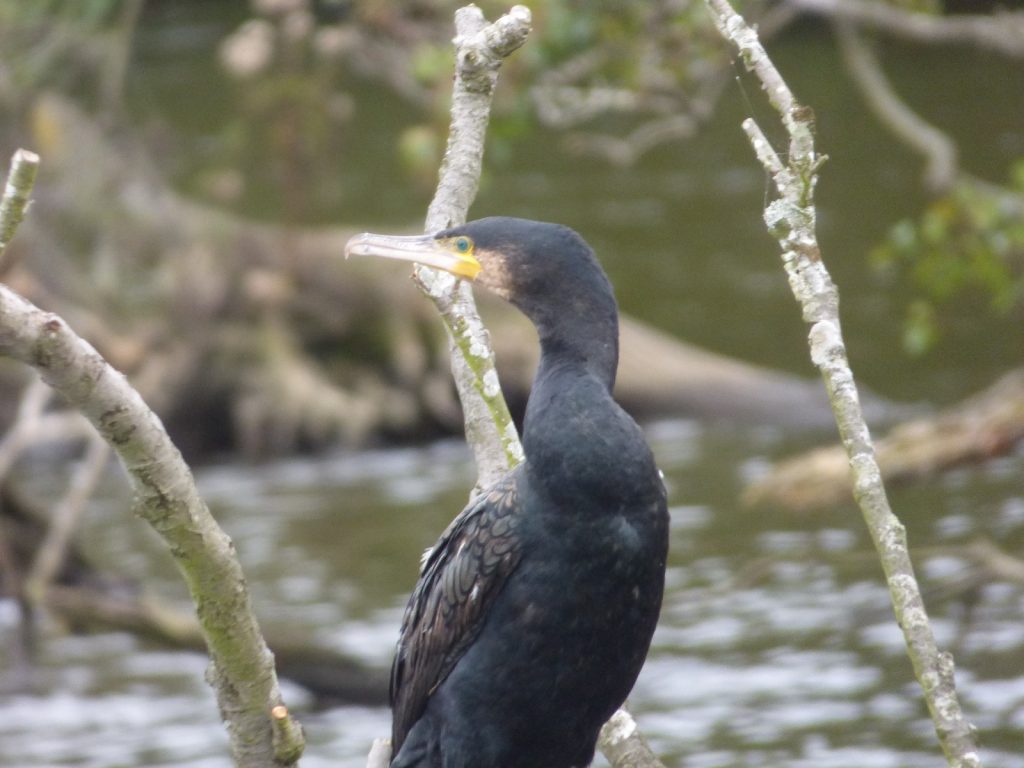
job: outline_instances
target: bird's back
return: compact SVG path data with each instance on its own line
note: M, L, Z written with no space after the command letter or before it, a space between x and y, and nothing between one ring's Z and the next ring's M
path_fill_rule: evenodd
M460 645L458 658L435 685L394 766L565 768L590 764L599 728L625 699L644 662L661 604L667 543L667 518L664 491L645 445L618 461L628 483L642 483L642 488L614 496L563 494L554 499L547 489L551 471L535 470L529 459L491 496L492 502L471 508L472 529L508 531L511 536L484 558L456 535L441 540L448 552L437 557L449 574L460 573L467 595L477 586L488 602L464 607L478 609L471 640ZM475 562L497 562L502 556L515 563L500 574L500 584L469 573ZM458 583L458 577L434 574L435 586ZM402 642L425 643L425 638L405 637Z

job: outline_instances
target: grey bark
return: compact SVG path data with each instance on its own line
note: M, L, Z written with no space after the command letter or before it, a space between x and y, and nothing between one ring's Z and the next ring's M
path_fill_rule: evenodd
M249 767L296 765L303 746L300 730L283 705L271 656L259 631L243 575L230 539L217 525L197 491L190 471L157 417L128 382L58 316L41 310L0 284L0 352L36 369L44 381L80 410L118 454L130 476L136 493L136 513L150 524L165 541L188 586L200 620L212 662L208 675L230 735L232 755L236 765ZM12 236L25 206L35 175L12 173L0 207L0 231Z
M456 72L452 99L450 132L436 192L427 212L425 229L430 234L465 222L478 188L491 101L502 60L523 45L530 30L531 14L525 6L514 6L509 13L488 26L480 9L470 4L455 13ZM478 471L477 492L491 485L523 458L521 445L499 385L491 345L468 284L444 272L417 265L416 278L426 294L435 302L449 332L453 376L463 408L467 440L473 451Z
M757 76L789 135L787 162L783 162L753 119L744 120L743 127L759 160L773 178L779 197L767 205L764 216L770 234L778 240L790 285L809 326L810 358L821 371L852 472L854 493L882 563L897 621L941 744L951 768L980 768L981 762L973 731L959 704L955 686L952 655L938 650L909 556L905 528L890 508L871 437L861 410L857 388L847 357L838 314L839 294L824 264L816 237L813 191L823 159L814 149L813 111L798 103L758 40L757 35L725 0L705 0L722 35L737 47L747 68Z

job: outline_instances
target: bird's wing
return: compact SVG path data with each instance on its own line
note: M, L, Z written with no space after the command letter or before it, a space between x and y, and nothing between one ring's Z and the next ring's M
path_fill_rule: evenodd
M453 520L429 555L405 612L391 675L390 695L393 712L393 750L396 755L409 730L422 715L429 697L443 681L478 634L490 605L520 560L521 549L516 527L518 501L514 471L486 491Z

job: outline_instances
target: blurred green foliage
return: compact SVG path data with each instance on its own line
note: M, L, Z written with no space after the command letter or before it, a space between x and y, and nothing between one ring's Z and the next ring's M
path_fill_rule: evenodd
M250 17L223 41L220 54L238 105L233 119L222 130L221 154L200 187L222 196L253 181L283 191L279 207L299 218L315 188L316 158L336 154L346 131L346 77L377 79L423 108L423 121L406 129L396 144L396 154L410 181L427 190L434 182L447 131L452 69L452 13L463 1L396 3L379 0L353 0L340 12L325 13L309 0L253 0ZM728 72L728 55L700 0L654 0L647 2L553 0L533 6L533 30L530 43L504 63L488 136L488 166L501 167L513 155L512 146L540 125L566 130L590 131L596 123L620 136L646 122L692 110L710 115L714 97L700 93L707 81ZM490 20L508 11L508 1L485 0L479 6ZM257 167L265 178L231 184L229 174ZM739 4L755 15L766 3L761 0ZM253 164L253 153L266 152L266 162Z
M343 45L333 33L336 28L319 24L309 0L260 0L252 3L252 16L220 42L220 64L228 76L226 87L236 106L233 117L221 130L217 156L207 165L198 181L201 190L223 203L237 204L241 196L253 186L276 191L275 209L287 220L301 221L318 193L316 170L323 158L338 154L351 107L339 81L344 69L338 65Z
M426 191L434 184L448 125L447 105L451 86L452 13L464 0L417 0L405 4L383 0L252 0L223 13L233 26L248 7L248 16L221 39L218 50L223 81L216 85L218 122L211 152L197 151L187 186L205 198L249 211L253 189L275 214L297 222L335 207L336 184L327 176L328 158L342 157L355 105L346 90L355 79L375 79L420 107L423 120L404 130L393 152L411 182ZM491 170L510 161L515 143L535 135L538 126L557 132L563 152L614 144L624 164L638 159L648 147L628 148L638 130L681 114L699 123L713 111L721 84L735 76L729 53L712 26L702 0L651 0L647 2L551 0L532 4L533 28L530 43L504 63L489 130L487 162ZM969 297L1002 316L1020 311L1024 289L1024 165L1020 163L1007 189L964 180L913 218L898 222L872 254L873 262L894 272L913 287L907 303L904 339L907 349L918 354L931 350L942 336L945 307ZM143 0L0 0L0 40L7 77L0 79L0 102L16 108L43 89L61 88L86 106L110 109L122 82ZM942 0L890 0L907 11L942 13ZM775 8L768 0L745 0L734 4L753 21ZM485 15L492 20L508 10L509 0L480 0Z
M78 0L71 2L64 0L34 0L30 3L23 0L5 0L0 6L0 12L6 21L16 16L19 20L28 21L34 19L50 21L59 17L65 21L96 29L100 29L108 25L119 12L125 0Z
M7 0L0 0L0 44L3 50L3 62L11 87L3 89L2 98L9 105L45 86L57 85L76 92L85 100L92 98L104 101L119 84L124 65L125 35L130 39L131 29L142 6L143 0Z
M970 180L961 181L948 193L930 203L916 219L905 219L893 226L884 241L873 251L872 260L879 267L895 271L909 282L916 293L908 303L904 336L905 347L912 353L921 354L930 350L942 336L942 308L958 301L981 301L991 311L1004 316L1021 311L1024 306L1024 160L1014 166L1009 188L997 188Z

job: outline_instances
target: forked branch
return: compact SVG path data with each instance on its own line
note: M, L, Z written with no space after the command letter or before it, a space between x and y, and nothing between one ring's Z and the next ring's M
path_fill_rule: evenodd
M478 188L492 96L502 61L524 43L530 31L531 13L525 6L515 6L504 16L488 26L480 9L470 4L455 13L456 68L451 110L451 125L437 190L428 210L424 230L431 233L464 223ZM491 346L468 284L443 271L417 265L415 277L426 294L435 302L449 332L453 374L463 408L467 440L474 453L478 471L477 492L488 487L523 459L520 441L500 388Z
M770 233L778 239L791 289L802 307L804 320L809 324L810 359L821 371L853 475L854 495L861 509L883 566L897 620L902 630L908 652L950 767L957 768L980 768L981 762L972 728L961 710L956 693L952 655L938 651L907 549L905 529L890 508L869 432L863 416L855 382L848 362L838 314L838 292L822 260L816 236L814 190L822 158L815 154L812 111L799 104L761 45L756 34L725 0L705 0L722 35L737 47L748 69L755 73L779 114L790 139L785 163L759 127L751 118L742 123L759 160L772 177L779 195L765 210L764 217Z

